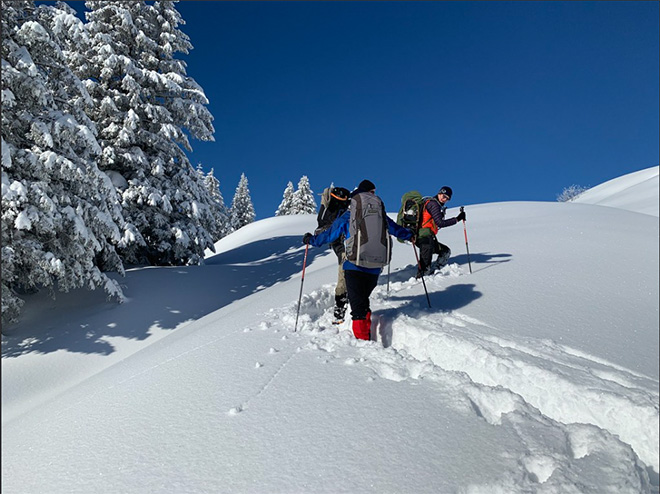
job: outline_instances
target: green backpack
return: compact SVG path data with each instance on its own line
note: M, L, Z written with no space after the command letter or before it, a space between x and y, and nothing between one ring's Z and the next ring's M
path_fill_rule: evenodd
M401 199L401 207L398 213L396 222L401 226L411 230L416 235L421 224L423 210L425 199L418 191L414 190L405 193Z

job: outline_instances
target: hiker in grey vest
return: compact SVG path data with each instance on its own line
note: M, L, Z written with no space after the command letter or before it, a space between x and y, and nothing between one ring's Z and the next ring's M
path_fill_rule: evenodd
M317 220L318 226L314 233L317 234L331 227L332 223L348 209L350 191L342 187L328 187L323 192ZM344 235L329 244L338 258L338 277L335 292L335 303L333 324L339 324L343 323L348 302L347 291L343 267L343 263L345 259Z
M446 207L446 203L451 199L453 191L450 186L443 186L436 195L427 200L424 205L420 227L415 239L415 243L420 251L419 268L418 266L417 278L431 274L446 265L451 255L451 249L437 240L436 235L439 229L454 225L466 218L465 212L461 212L454 218L445 219ZM436 261L432 262L433 254L439 255Z
M334 221L331 227L315 235L307 232L303 237L303 243L318 247L334 241L344 235L346 239L346 259L343 264L349 302L351 306L352 329L356 338L369 341L371 332L371 313L369 297L376 286L382 268L390 262L392 244L390 234L402 240L408 240L413 237L411 231L398 225L387 216L383 202L375 193L375 186L370 180L363 180L351 194L351 204L349 210Z

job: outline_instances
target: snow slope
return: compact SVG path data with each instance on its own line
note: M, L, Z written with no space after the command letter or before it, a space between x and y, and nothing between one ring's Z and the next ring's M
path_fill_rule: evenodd
M659 165L614 179L587 190L574 199L573 202L580 203L594 204L619 208L652 215L659 216L660 204L658 200L660 184L659 173Z
M467 206L468 259L461 225L440 231L440 239L454 250L450 265L425 281L432 308L428 307L423 285L416 280L412 245L395 242L390 277L384 272L372 297L375 342L356 341L350 331L350 321L339 327L330 325L337 261L330 249L309 248L304 283L300 283L304 250L299 238L315 227L314 215L270 218L249 225L219 242L203 267L134 269L122 281L129 301L118 306L104 302L99 294L84 292L61 295L54 302L40 295L30 298L25 319L2 338L2 486L6 493L224 492L233 493L390 493L642 493L658 491L659 448L658 219L646 201L637 202L638 211L581 203L512 202ZM619 198L642 187L647 175L621 177L628 187L601 191L602 197ZM301 285L303 292L297 331L293 331Z

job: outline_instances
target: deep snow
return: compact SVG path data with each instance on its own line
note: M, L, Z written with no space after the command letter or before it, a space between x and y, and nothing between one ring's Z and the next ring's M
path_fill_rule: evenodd
M461 225L442 230L438 237L454 250L450 265L426 280L432 308L428 309L422 284L416 280L412 245L396 242L389 280L385 270L372 299L375 342L355 341L348 322L338 328L330 324L337 265L330 249L309 248L297 333L293 332L303 259L302 234L315 228L314 215L269 218L247 226L219 242L203 267L132 269L121 281L128 299L122 306L104 302L102 294L79 291L49 299L43 295L30 297L22 323L6 329L2 351L2 486L5 493L228 492L564 493L657 492L659 464L658 166L595 187L571 203L511 202L466 206L471 274Z

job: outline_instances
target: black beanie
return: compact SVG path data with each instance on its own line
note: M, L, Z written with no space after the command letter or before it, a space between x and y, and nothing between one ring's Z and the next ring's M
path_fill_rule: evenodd
M446 195L451 199L453 191L452 191L451 187L447 186L443 186L438 192L438 196L440 194L444 194Z
M366 192L370 191L375 190L376 186L371 181L367 180L363 180L359 185L357 189L360 192Z

